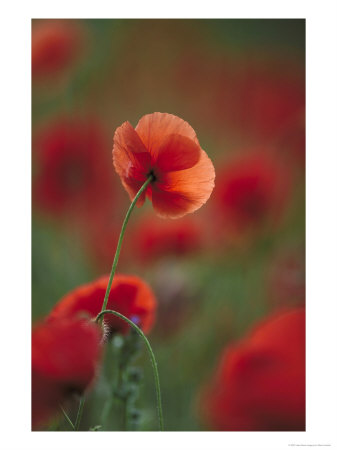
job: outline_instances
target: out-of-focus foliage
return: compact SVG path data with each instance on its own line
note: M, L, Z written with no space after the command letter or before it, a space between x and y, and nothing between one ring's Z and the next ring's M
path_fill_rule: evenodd
M177 221L157 219L149 203L134 211L125 236L118 272L140 276L153 288L159 303L156 323L149 336L158 360L166 430L204 430L206 425L202 422L198 401L201 388L211 379L219 357L228 344L241 338L261 319L273 312L305 303L305 21L298 20L32 20L32 162L33 223L32 246L32 318L34 322L48 313L59 299L71 290L109 272L123 218L129 205L129 199L113 169L111 153L115 129L127 119L134 127L143 115L157 111L171 113L184 119L195 129L201 146L213 161L216 173L215 189L208 203L195 213ZM118 366L119 342L114 339L106 350L104 370L88 398L81 429L102 425L105 430L120 429L119 410L113 410L103 425L101 414ZM134 364L145 369L136 406L141 412L139 426L141 430L157 429L154 383L145 348ZM59 419L51 429L66 428L64 420ZM75 414L77 405L74 401L69 414Z

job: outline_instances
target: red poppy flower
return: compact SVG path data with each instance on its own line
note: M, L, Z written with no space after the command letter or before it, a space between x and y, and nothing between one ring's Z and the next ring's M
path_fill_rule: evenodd
M74 393L81 393L88 388L96 376L102 351L101 340L101 332L99 327L93 323L75 318L66 318L61 320L46 321L38 325L33 329L32 338L32 425L34 429L47 424L54 414L60 412L60 406Z
M156 306L156 300L149 286L139 277L126 275L115 275L108 300L107 309L116 310L136 323L145 332L149 332L154 322ZM61 299L53 309L50 315L51 320L58 317L63 317L86 314L94 319L101 310L109 276L104 276L93 282L77 288L69 293ZM104 317L104 323L109 334L116 332L127 333L129 329L129 325L122 319L107 313Z
M112 179L104 152L108 150L105 134L100 124L95 119L72 119L64 117L54 121L47 125L36 134L33 145L34 167L36 174L33 181L33 200L36 206L45 214L50 214L59 218L65 217L69 222L69 219L77 216L90 218L90 222L99 214L105 214L106 206L111 200L111 185Z
M202 239L201 230L196 222L188 218L173 222L168 222L161 219L156 219L147 217L135 225L134 242L133 247L136 254L142 261L147 262L153 261L169 255L184 255L200 249Z
M44 20L33 24L32 33L32 72L33 78L41 78L46 76L55 75L69 66L74 60L78 54L80 49L82 38L80 31L77 24L70 20Z
M277 158L266 152L252 152L238 155L228 162L219 172L217 186L215 192L216 217L220 219L221 225L230 236L238 236L244 233L255 231L265 225L273 226L277 224L282 217L289 197L291 182L291 174Z
M255 328L251 334L226 350L222 358L214 378L202 395L202 412L207 423L216 430L233 431L305 431L305 309L298 308L270 318Z
M142 117L134 130L129 122L125 122L116 130L114 138L113 157L114 166L124 186L132 200L151 173L154 178L137 202L138 206L142 205L146 196L151 200L154 208L158 215L165 218L179 218L200 208L209 198L213 189L215 174L213 165L207 155L201 148L193 128L186 122L174 115L156 112Z

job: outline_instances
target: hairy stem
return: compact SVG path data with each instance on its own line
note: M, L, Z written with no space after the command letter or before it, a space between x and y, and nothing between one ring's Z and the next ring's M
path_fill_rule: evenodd
M147 338L141 329L134 323L129 319L120 313L116 311L112 310L102 310L97 316L95 320L98 323L105 314L112 314L118 317L127 322L130 326L134 328L139 335L141 336L144 341L149 353L152 365L155 381L156 392L157 402L157 408L159 423L160 431L164 431L163 419L162 406L160 386L159 380L159 376L157 364L153 351L149 342Z

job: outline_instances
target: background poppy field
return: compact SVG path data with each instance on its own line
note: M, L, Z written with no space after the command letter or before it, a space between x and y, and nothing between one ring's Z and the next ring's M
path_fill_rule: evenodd
M74 288L109 273L122 221L129 204L129 198L113 168L111 151L115 129L127 120L134 126L143 115L157 111L170 113L185 119L196 131L201 146L212 160L216 171L215 188L208 202L198 211L175 221L156 217L149 202L133 213L124 239L118 272L142 277L152 287L158 302L156 318L149 337L158 361L166 431L214 430L219 426L208 410L214 376L224 351L248 336L260 323L289 311L303 311L305 303L305 20L250 20L32 20L32 27L32 319L33 323L50 312L57 301ZM114 371L116 340L106 352L104 368L94 388L88 396L81 426L83 430L101 424L102 409ZM145 349L134 365L144 370L137 406L141 413L138 426L141 431L157 429L156 402L151 368ZM239 371L251 380L252 366L265 373L264 361L250 359ZM104 430L120 430L119 414L114 410ZM65 429L62 417L51 425L52 430ZM287 392L290 396L305 386L294 383ZM257 377L251 390L259 390L264 381ZM230 400L233 409L242 399L234 398ZM280 408L277 399L268 408ZM234 426L244 430L248 422Z

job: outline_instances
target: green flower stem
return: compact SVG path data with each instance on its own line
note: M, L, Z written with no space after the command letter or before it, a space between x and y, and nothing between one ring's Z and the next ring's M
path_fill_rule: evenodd
M76 419L75 424L75 431L78 431L79 429L80 424L83 412L84 404L85 400L85 396L83 394L80 399L79 409L78 410Z
M61 409L64 416L68 423L71 427L73 431L75 431L75 427L70 418L66 412L60 404L60 409Z
M101 420L103 427L105 427L111 408L113 404L113 396L114 392L118 385L119 371L117 371L117 378L116 376L116 372L115 369L112 373L108 373L110 378L110 375L113 380L112 386L110 386L110 394L107 399L104 405L101 416ZM109 359L113 359L113 357L117 357L115 351L114 354L110 354L111 348L109 345L108 349L109 353L107 355ZM118 352L117 354L119 360L119 358L120 348L119 350L118 348Z
M149 342L147 338L141 329L134 323L129 319L123 315L116 311L110 310L102 310L97 316L95 320L98 323L105 314L112 314L118 317L127 322L130 326L134 328L139 335L141 336L144 341L149 352L154 374L156 391L157 401L157 408L159 423L160 431L164 431L163 419L162 406L160 386L159 379L159 375L158 371L157 364L153 351Z
M106 308L111 288L111 285L115 274L118 261L120 253L122 243L126 227L127 224L132 211L137 201L141 195L145 190L154 177L151 174L145 182L137 193L130 206L126 214L121 230L114 258L110 275L105 295L101 311L104 311Z

